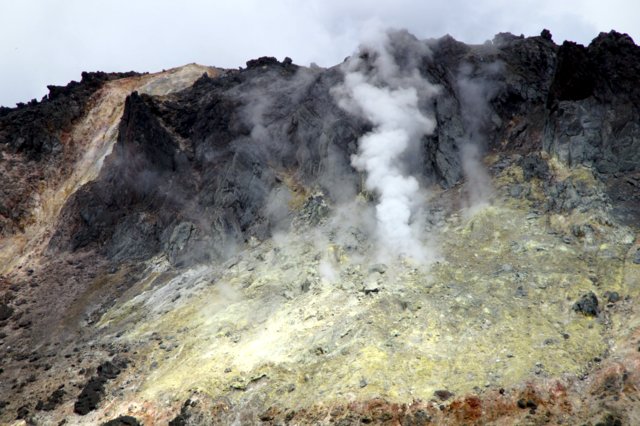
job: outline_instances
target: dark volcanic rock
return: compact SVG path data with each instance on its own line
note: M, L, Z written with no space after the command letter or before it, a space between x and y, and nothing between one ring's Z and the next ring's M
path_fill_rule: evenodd
M280 64L280 62L274 57L268 57L264 56L266 57L261 57L257 59L250 60L246 62L247 68L257 68L265 66L276 65Z
M96 409L104 393L104 385L106 381L105 379L98 377L92 377L85 385L78 397L74 405L74 413L81 415L85 415Z
M22 405L24 406L20 406L17 410L17 413L16 420L25 419L29 416L30 412L29 407L26 405Z
M545 210L559 212L570 211L577 208L583 210L595 208L600 208L604 209L606 202L606 197L595 187L588 185L581 181L573 178L569 178L563 181L553 181L547 182L544 186L544 191L547 198L544 207ZM577 238L585 236L584 230L575 232Z
M436 390L434 393L434 395L440 399L441 401L445 401L449 399L455 395L451 392L447 390Z
M604 296L609 303L615 303L619 301L621 299L619 293L615 291L609 292L611 291L606 291L604 294Z
M35 408L40 411L40 410L45 411L51 411L55 409L59 404L61 404L66 393L61 387L52 393L49 397L46 402L42 401L38 401L38 402Z
M597 316L600 312L598 304L598 300L596 296L592 291L588 293L583 295L573 306L573 310L581 313L587 316Z
M61 132L66 129L85 112L86 105L90 98L105 82L116 79L138 75L137 73L109 73L99 72L91 73L83 72L81 82L72 81L66 86L48 86L49 94L44 97L41 102L33 101L26 105L22 105L12 109L5 109L0 116L0 146L6 144L15 152L25 152L28 159L39 161L42 157L61 151Z
M106 245L105 250L110 257L117 259L130 259L145 258L159 250L160 233L166 224L164 213L178 209L165 191L159 190L167 180L166 174L175 169L180 160L177 144L163 128L158 120L147 107L147 97L134 93L127 100L120 130L120 143L113 149L118 154L112 155L112 167L105 167L104 178L89 184L76 193L68 203L69 209L62 213L62 221L67 225L60 228L52 239L51 246L63 244L73 250L92 244ZM148 206L149 215L145 215L135 207L141 204Z
M618 416L615 416L609 413L603 417L601 421L595 423L595 426L623 426L624 423L622 421Z
M640 69L640 48L633 43L629 36L613 32L601 33L587 48L571 43L565 43L558 52L558 66L549 98L549 113L548 124L545 130L545 149L571 165L581 164L592 165L601 173L606 174L637 171L640 167L640 91L638 83L638 73Z
M120 373L122 368L126 367L126 360L114 360L114 362L106 361L97 368L97 375L89 379L79 395L74 405L74 413L81 415L85 415L96 409L105 392L105 385L108 381L116 378Z
M537 153L525 156L520 162L520 164L523 170L524 178L528 181L534 177L540 179L545 180L549 179L550 175L550 171L548 163Z
M143 425L134 417L130 416L121 416L119 417L111 420L102 424L102 426L139 426Z
M169 426L186 426L192 417L193 408L197 406L197 402L191 399L187 399L182 406L179 414L173 419L169 422Z
M115 364L110 361L106 361L97 368L98 376L107 380L111 380L116 378L121 372L121 366ZM126 363L123 364L126 366Z
M558 55L556 71L550 90L548 102L566 101L568 100L575 101L584 99L592 95L595 87L595 77L592 71L591 63L587 48L572 42L565 41L558 51Z
M14 309L11 307L5 304L0 304L0 321L3 321L8 319L13 315Z

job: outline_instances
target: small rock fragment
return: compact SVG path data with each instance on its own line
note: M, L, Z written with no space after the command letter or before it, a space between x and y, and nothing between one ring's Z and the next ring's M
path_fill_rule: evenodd
M129 416L121 416L116 418L102 424L102 426L142 426L142 425L135 417Z
M455 395L451 392L447 390L436 390L434 393L434 395L440 399L441 401L445 401L449 399Z
M74 405L74 412L79 415L85 415L97 408L98 404L101 399L104 392L104 386L105 380L97 377L92 377L87 383L83 389Z
M375 280L369 280L364 284L363 288L363 292L366 294L377 293L381 290L380 289L379 283Z
M115 358L113 361L106 361L97 368L97 376L91 377L82 390L74 405L74 413L81 415L85 415L96 409L105 392L104 386L108 381L116 378L127 365L127 360Z
M17 411L17 416L16 418L17 420L26 419L30 412L28 406L26 405L22 405L24 406L19 407Z
M386 272L387 268L386 264L380 263L379 264L375 264L370 267L369 270L370 273L376 273L383 274Z
M573 310L581 313L587 316L597 316L599 313L598 300L596 296L592 291L583 295L573 306Z
M13 308L5 304L0 304L0 321L3 321L8 319L12 316L14 311Z
M610 303L615 303L619 301L620 300L620 296L618 292L614 291L613 292L607 291L604 293L604 297L608 300L606 301Z
M58 405L62 403L65 392L61 387L53 392L49 397L46 402L44 401L38 401L37 405L36 405L35 409L39 411L51 411L55 409Z

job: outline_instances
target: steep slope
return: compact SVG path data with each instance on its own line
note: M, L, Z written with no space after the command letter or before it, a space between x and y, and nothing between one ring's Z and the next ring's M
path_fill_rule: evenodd
M0 388L3 420L23 419L34 424L97 424L119 416L132 415L145 424L316 423L458 424L574 422L590 419L633 424L640 416L634 401L640 381L638 346L640 316L634 303L640 292L639 203L640 151L639 84L640 50L625 34L601 34L587 47L566 43L558 47L547 32L531 38L500 34L484 45L468 46L449 37L421 42L406 32L392 32L365 46L343 64L326 70L263 57L249 62L244 70L222 70L192 65L156 74L134 75L86 74L82 82L53 90L46 101L0 112L1 165L11 183L3 186L0 251L3 378ZM410 210L406 223L393 222L392 232L405 225L413 234L399 239L380 232L389 182L393 204ZM424 122L396 156L387 155L390 144L364 146L372 141L403 140L408 118ZM404 251L403 238L415 239L421 252ZM409 201L392 191L404 184L412 190Z

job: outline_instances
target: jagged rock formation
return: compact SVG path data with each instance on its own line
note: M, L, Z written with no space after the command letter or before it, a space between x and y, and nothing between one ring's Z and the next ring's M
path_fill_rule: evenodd
M203 77L190 89L169 100L133 95L127 99L114 158L105 168L101 178L74 195L68 208L73 217L64 216L50 245L73 250L91 244L100 244L110 257L125 258L134 257L147 258L169 245L173 229L183 221L198 222L203 212L210 212L210 224L194 228L200 239L231 239L239 244L252 236L265 239L270 225L262 213L269 193L278 184L278 175L294 169L303 186L318 187L332 199L338 198L333 182L321 183L328 170L340 176L348 175L349 159L366 124L350 121L335 103L329 91L342 78L338 68L324 72L301 70L293 64L264 59L249 62L247 69L214 79ZM638 140L640 133L634 82L637 74L610 71L625 68L621 64L640 62L638 48L623 35L600 35L588 49L568 42L558 47L544 37L501 39L491 46L471 47L447 38L432 42L433 57L423 59L425 78L445 89L435 101L438 134L425 140L422 173L448 188L462 180L458 143L465 131L455 73L464 63L475 67L472 77L481 80L499 94L493 101L493 114L483 131L488 137L489 149L511 149L526 154L543 148L570 166L589 165L606 178L616 173L635 173L640 163ZM264 122L266 148L255 147L255 119ZM250 105L259 95L268 110L259 117L248 117ZM521 72L501 73L481 64L497 64ZM337 155L341 171L330 170ZM209 245L212 252L221 244L213 240ZM150 218L145 221L137 220L144 213ZM580 80L582 75L592 79L591 83ZM131 245L131 239L142 242L137 246ZM617 48L602 48L612 42ZM188 203L196 204L189 213ZM581 70L578 76L570 67Z
M249 61L245 70L221 70L193 65L157 74L83 74L82 82L51 88L47 99L0 111L0 169L5 179L0 191L0 333L2 419L42 423L65 419L71 423L138 424L159 424L257 423L362 422L416 424L446 421L482 424L493 421L571 421L572 416L632 422L639 414L633 403L640 380L636 350L640 316L632 301L640 295L637 225L640 215L640 50L627 35L601 33L587 48L570 42L557 46L547 31L530 39L501 33L485 45L466 45L448 37L420 42L404 31L390 34L389 47L399 68L413 66L439 92L420 107L438 122L433 134L423 137L404 167L432 191L424 227L440 237L440 260L428 269L407 262L383 266L370 262L373 242L363 224L348 225L340 207L358 198L363 212L371 198L349 161L372 124L341 109L333 90L344 80L343 68L308 68L267 57ZM474 214L461 212L470 186L462 152L471 139L485 153L494 188L492 206ZM357 54L373 68L375 57L365 49ZM592 394L607 401L600 405L588 404ZM115 375L103 367L118 364Z
M65 178L59 174L63 166L75 160L79 146L69 146L69 132L72 126L86 111L92 95L107 81L128 77L134 74L83 73L81 83L73 82L66 87L49 86L50 92L39 105L35 100L26 105L22 104L15 109L3 108L0 112L2 133L0 137L2 144L4 161L2 163L5 182L0 214L2 222L1 230L3 236L10 235L22 229L29 213L36 206L32 195L40 181ZM30 167L30 164L36 164L41 167Z

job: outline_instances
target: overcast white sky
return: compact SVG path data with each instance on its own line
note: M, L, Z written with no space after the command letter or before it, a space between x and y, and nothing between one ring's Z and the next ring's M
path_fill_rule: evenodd
M420 38L439 37L447 33L464 42L479 43L492 38L495 33L507 31L517 34L536 35L544 28L549 28L557 44L567 39L587 45L599 32L613 29L630 34L636 42L640 42L640 0L478 0L474 1L452 0L441 1L425 0L166 0L0 0L0 105L12 106L17 102L41 97L47 93L46 84L64 84L73 79L79 80L81 71L156 71L192 62L229 68L243 66L248 59L266 55L282 58L289 55L297 64L308 65L311 61L323 66L335 65L356 48L358 41L372 24L407 29Z

